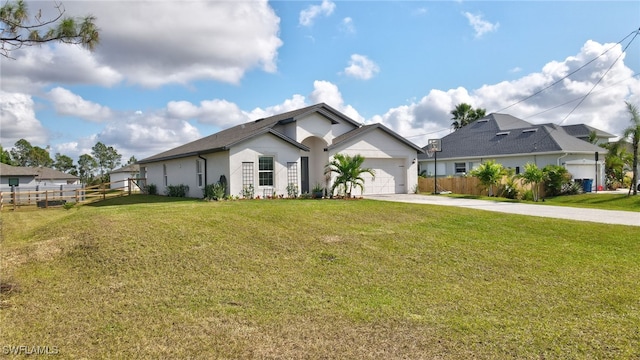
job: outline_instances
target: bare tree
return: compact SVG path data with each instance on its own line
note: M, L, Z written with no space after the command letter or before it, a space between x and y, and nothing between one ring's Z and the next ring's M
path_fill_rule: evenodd
M60 42L68 44L78 44L92 51L99 42L99 30L95 24L96 17L88 15L83 18L74 18L65 16L65 9L61 3L54 2L54 7L58 13L55 17L48 19L42 19L42 13L41 9L30 19L28 8L24 0L9 1L0 7L0 54L7 58L12 58L10 53L25 46L39 45L50 42Z

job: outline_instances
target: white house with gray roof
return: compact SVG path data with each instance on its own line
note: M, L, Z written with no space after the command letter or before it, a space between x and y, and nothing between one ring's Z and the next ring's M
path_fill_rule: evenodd
M575 179L592 179L593 187L604 184L604 160L607 150L587 141L591 132L595 133L597 143L605 143L616 136L582 124L563 126L552 124L543 124L535 125L507 114L492 113L446 136L441 139L441 152L427 152L428 148L424 147L425 153L419 155L419 170L429 176L463 176L487 160L493 160L507 168L513 168L517 174L524 170L525 163L535 163L540 169L549 164L564 166ZM596 152L599 156L596 162Z
M223 180L227 182L227 193L235 196L241 195L244 189L252 187L256 196L287 195L287 186L295 186L300 194L310 192L317 183L326 189L334 180L325 178L325 167L334 154L361 155L366 159L363 166L375 169L375 177L364 174L364 192L354 191L353 195L396 193L410 193L417 185L417 156L423 149L380 124L363 125L325 104L321 103L296 110L238 125L214 134L139 161L141 177L146 178L147 184L155 184L161 194L170 185L189 185L189 197L203 197L203 186Z

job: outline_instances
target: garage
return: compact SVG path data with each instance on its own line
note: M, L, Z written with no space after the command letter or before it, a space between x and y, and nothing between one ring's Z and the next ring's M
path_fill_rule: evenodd
M407 193L406 184L406 169L404 159L383 159L367 158L362 165L363 168L370 168L375 170L375 179L368 173L363 174L364 184L364 190L363 195L372 194L384 194Z

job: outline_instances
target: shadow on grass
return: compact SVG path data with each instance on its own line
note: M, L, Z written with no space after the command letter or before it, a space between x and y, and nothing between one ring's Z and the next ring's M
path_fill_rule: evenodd
M142 204L161 203L165 203L193 201L198 201L199 199L190 198L168 197L169 196L151 195L136 194L134 195L124 196L101 200L91 203L86 204L83 206L97 207L112 206L133 205Z

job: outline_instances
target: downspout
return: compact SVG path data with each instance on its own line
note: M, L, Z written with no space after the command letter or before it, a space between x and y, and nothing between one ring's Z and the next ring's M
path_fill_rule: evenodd
M206 189L207 183L207 159L203 157L199 154L197 156L204 161L204 170L203 168L204 174L204 186Z
M557 166L560 166L560 160L565 157L569 155L569 153L565 153L565 154L558 158L557 159Z

